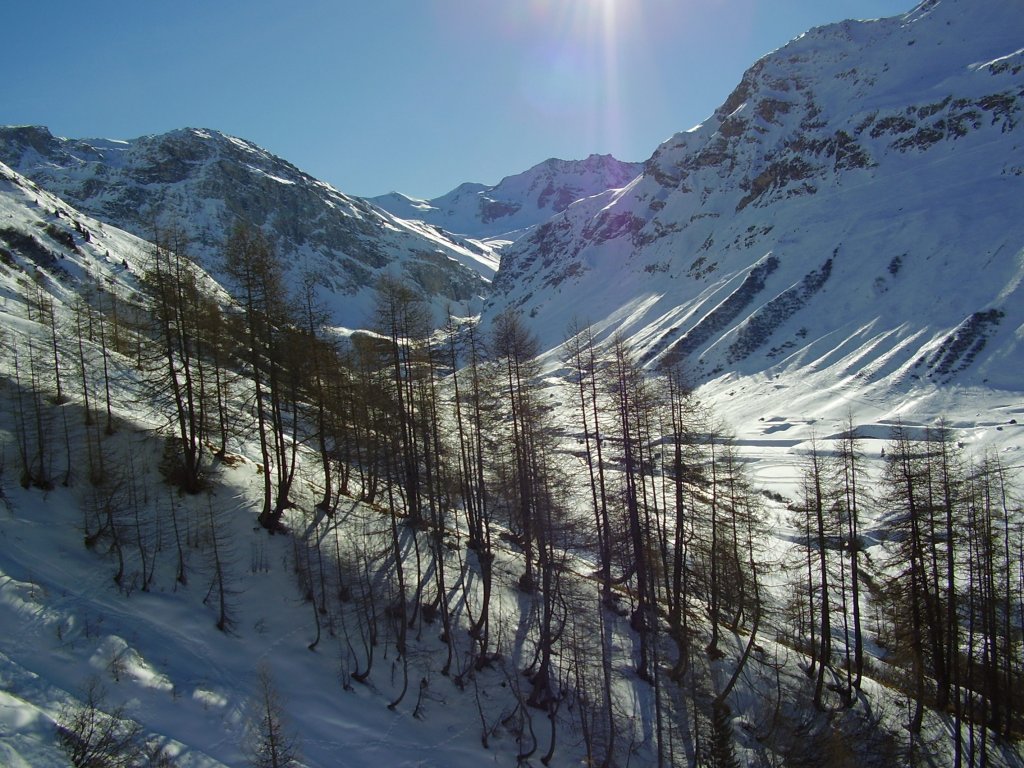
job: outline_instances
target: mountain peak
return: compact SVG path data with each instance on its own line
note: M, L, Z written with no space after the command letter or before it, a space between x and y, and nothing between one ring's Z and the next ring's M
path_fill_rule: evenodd
M515 239L577 201L626 184L640 173L643 164L622 162L610 155L591 154L584 160L547 159L520 173L504 177L498 184L491 186L473 183L463 183L445 195L426 201L413 201L408 197L383 196L371 199L374 204L399 216L421 220L447 230L478 238Z
M375 282L384 274L399 276L420 287L439 315L448 303L464 314L478 306L496 267L496 257L485 248L458 241L443 233L389 217L360 199L347 196L252 143L211 129L185 128L126 141L56 139L45 129L0 128L0 160L89 214L145 238L152 238L154 225L183 227L192 257L217 274L222 246L235 222L241 220L263 229L287 262L296 282L306 273L316 275L319 295L339 325L362 328L370 318Z
M699 381L732 372L774 374L821 358L836 382L866 369L863 386L897 386L920 380L1011 383L999 358L1016 354L1010 330L1024 324L1019 294L1022 277L1016 259L1024 243L1023 146L1018 135L1024 114L1021 18L1011 4L939 0L899 17L870 21L849 21L818 27L757 61L709 120L664 142L644 165L642 177L621 192L572 205L506 249L484 321L512 307L529 316L549 347L556 347L573 317L599 322L607 335L617 330L634 343L649 364L681 360ZM837 339L845 339L843 353L828 354Z

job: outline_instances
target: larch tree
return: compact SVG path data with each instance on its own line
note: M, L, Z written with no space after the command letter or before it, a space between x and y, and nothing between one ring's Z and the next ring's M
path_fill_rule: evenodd
M202 474L202 427L197 347L199 342L196 322L199 317L195 268L185 252L185 238L181 230L168 229L158 231L151 251L148 256L142 282L149 295L152 311L153 331L159 355L155 371L157 387L167 392L173 404L174 420L176 424L180 472L175 472L175 478L186 492L195 493L200 489Z
M301 756L297 736L288 722L284 703L274 683L270 669L262 664L257 671L256 688L249 702L249 710L243 747L248 757L248 765L252 768L292 768L300 765Z
M281 333L290 322L289 304L281 259L261 231L240 221L235 226L225 245L224 254L225 271L234 285L243 313L243 344L253 389L253 404L261 454L261 470L263 474L263 501L258 520L263 527L272 532L280 530L283 514L290 504L289 495L294 473L295 440L287 431L289 426L285 402L287 382L285 378L283 349Z

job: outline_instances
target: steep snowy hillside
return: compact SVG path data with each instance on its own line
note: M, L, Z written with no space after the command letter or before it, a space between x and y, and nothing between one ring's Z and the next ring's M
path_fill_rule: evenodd
M288 264L296 284L304 273L315 275L323 299L338 325L365 327L370 316L374 283L385 272L402 276L428 295L439 313L449 303L465 314L477 309L498 261L484 245L452 238L432 227L403 221L358 199L346 196L251 143L213 131L189 129L127 141L59 139L42 127L0 128L0 160L91 215L145 238L152 238L155 225L182 227L199 262L217 274L221 248L234 223L240 219L259 226L271 237Z
M430 200L416 200L396 192L371 199L372 203L405 219L418 220L473 237L497 240L514 240L528 230L567 208L571 203L607 190L624 186L642 171L642 164L622 162L609 155L592 155L581 161L547 160L522 173L507 177L494 186L466 182L443 196Z
M230 435L222 452L205 442L203 490L182 494L166 471L177 441L158 322L148 325L137 278L151 245L86 215L0 164L0 636L0 765L16 768L70 765L58 730L99 708L116 714L150 755L121 765L196 768L254 765L265 714L298 743L304 767L367 766L677 765L706 764L711 733L733 765L815 764L824 747L846 759L829 765L917 765L904 756L907 701L883 648L873 648L880 620L872 610L871 663L853 702L818 711L810 702L812 683L788 613L767 617L761 630L722 626L716 654L705 652L707 620L699 587L687 611L690 680L676 679L667 632L655 683L637 672L637 625L631 584L603 599L581 527L558 527L558 577L539 590L523 589L524 549L508 509L507 461L515 435L496 419L477 450L487 457L491 514L486 542L473 544L462 482L445 482L430 499L431 521L397 512L406 479L398 461L344 467L349 445L363 438L347 427L359 401L338 401L334 500L328 509L319 503L324 489L314 432L295 426L296 473L285 535L270 536L255 523L263 484L252 384L236 364L221 369L212 354L193 370L211 386L199 400L227 404ZM755 503L770 527L762 542L776 557L801 539L784 500L800 495L799 452L808 451L808 421L778 415L740 430L735 445L765 501ZM567 508L588 518L575 386L548 377L535 392L546 434L562 444L539 459L556 462ZM956 440L979 450L1021 451L1021 405L982 392L971 407L1000 415L1004 423L969 421L971 413L952 413ZM558 694L547 703L532 701L543 614L559 614L552 661ZM951 764L949 712L928 709L920 732L931 765ZM755 655L732 690L730 719L708 720L712 696L752 649ZM984 758L995 767L1023 765L1018 748L992 737ZM864 414L856 425L866 445L890 433L883 413ZM605 442L609 488L618 490L621 470L613 428ZM665 465L644 475L643 488L667 504ZM369 403L387 399L388 365L366 382ZM764 398L762 408L796 408L790 391ZM886 562L879 529L865 536L876 563ZM438 398L455 441L456 397ZM718 413L736 425L750 420L728 400ZM445 471L458 478L458 450L441 453ZM380 455L395 456L402 443L390 429ZM824 387L802 405L814 409L832 398ZM878 477L877 451L864 452L872 477ZM359 372L351 370L345 390L358 390ZM480 379L504 381L493 368ZM486 407L501 411L494 391Z
M0 288L4 301L3 308L4 326L13 329L22 323L15 318L15 303L35 299L37 295L47 295L55 301L69 305L100 290L119 290L129 293L138 290L138 276L150 244L142 239L84 214L0 163ZM209 290L217 290L211 280Z
M387 708L397 689L386 681L353 686L343 660L345 639L332 618L326 619L322 645L313 653L309 605L297 590L291 565L299 538L273 537L255 526L254 495L260 475L244 428L232 440L232 453L209 465L210 493L188 497L166 483L158 468L168 424L167 402L146 381L146 366L136 360L131 318L151 244L89 216L0 163L0 650L0 766L19 768L72 765L59 743L57 726L92 703L131 722L150 757L117 764L218 768L251 764L247 743L260 669L265 670L300 742L303 766L334 766L343 753L346 765L478 765L484 757L494 765L515 765L515 748L503 745L504 727L496 722L508 706L505 671L497 669L481 677L479 691L493 700L480 709L442 676L434 692L421 685L414 709ZM339 517L380 529L377 510L347 498ZM478 710L495 722L494 743L507 748L491 755L480 748ZM219 604L230 611L230 625L219 631L212 585L222 578L231 581ZM190 533L176 568L168 536L173 528ZM216 515L223 560L214 565L207 537ZM416 653L430 665L438 642L429 636ZM39 473L38 482L18 475L26 461ZM203 278L206 290L227 298L211 279ZM133 524L123 517L127 497L134 511ZM299 506L312 508L305 489L298 494ZM111 528L89 531L103 515ZM504 587L505 599L515 605L515 593Z
M215 269L225 230L237 216L263 226L290 262L293 277L314 269L340 323L366 325L377 274L404 274L438 311L449 299L472 311L497 263L485 247L344 196L244 141L194 129L130 142L72 142L31 127L0 132L0 144L38 183L0 163L0 766L61 766L114 715L135 754L117 765L210 768L273 763L311 768L635 765L1024 766L1021 471L1024 452L1024 152L1019 125L1024 94L1024 23L1010 3L931 0L901 18L818 28L756 64L712 119L662 145L638 175L578 192L542 173L508 179L509 197L464 187L465 222L483 197L559 212L507 246L482 323L458 322L440 339L423 325L417 295L390 292L391 334L364 334L343 345L312 316L298 323L280 294L234 306L214 277L109 222L122 221L145 236L152 220L187 227L201 262ZM600 343L620 330L629 345L591 345L583 333L569 362L560 345L571 321L592 322ZM683 380L642 370L680 360L702 386L690 397ZM300 758L259 761L260 750L296 745Z
M1021 390L1024 274L1024 16L1016 4L953 0L929 0L900 18L834 24L812 30L753 65L728 99L706 122L665 142L646 163L643 174L626 188L578 202L505 251L485 320L510 307L524 312L549 349L561 343L570 319L594 323L603 335L621 331L651 364L680 359L698 382L741 374L802 381L820 372L815 386L842 387L845 397L896 394L916 385L972 385Z

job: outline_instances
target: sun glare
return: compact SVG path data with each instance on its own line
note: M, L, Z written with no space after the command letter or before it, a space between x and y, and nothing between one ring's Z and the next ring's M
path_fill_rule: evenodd
M522 19L541 42L536 51L538 77L530 77L528 98L544 111L574 116L584 122L578 126L594 146L616 147L621 137L622 122L620 92L620 45L622 35L629 32L628 10L631 6L618 0L528 0L519 8L528 18Z
M538 124L555 125L562 134L574 132L580 142L596 151L613 153L621 147L630 121L622 100L628 56L647 56L641 31L646 29L644 3L633 0L523 0L465 4L458 0L459 13L453 12L457 0L437 4L450 12L438 15L438 30L455 43L469 36L493 40L492 55L502 57L495 64L496 71L509 77L515 92L508 94L536 114Z
M595 126L604 139L613 146L619 143L622 127L621 120L619 38L623 21L619 15L620 6L617 0L584 0L579 3L581 10L581 22L586 26L590 45L594 48L592 52L601 65L600 102L600 111L594 116L601 121L601 126Z

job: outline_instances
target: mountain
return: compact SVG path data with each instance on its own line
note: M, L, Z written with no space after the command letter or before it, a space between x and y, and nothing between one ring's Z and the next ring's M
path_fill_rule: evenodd
M3 298L4 327L24 331L24 321L18 317L18 304L32 305L42 295L59 305L71 305L99 289L130 294L139 290L138 276L142 273L144 257L151 246L143 239L86 215L0 162L0 294ZM208 283L210 290L217 291L213 283Z
M781 377L843 388L851 396L906 391L913 383L1021 389L1024 261L1024 18L1015 4L959 0L929 0L903 16L871 21L848 21L811 30L755 63L709 120L662 143L629 186L577 202L506 249L483 317L486 323L508 308L522 311L549 349L559 345L571 320L594 323L601 338L623 333L648 364L681 360L696 383L739 376Z
M338 325L364 327L372 313L373 287L382 273L397 274L418 287L440 314L449 302L463 315L477 310L498 260L486 246L451 236L423 224L407 222L338 191L251 143L212 130L188 129L126 141L57 139L45 127L0 127L0 160L86 213L144 238L152 239L156 225L183 227L196 260L218 275L219 252L237 219L262 227L284 258L296 285L305 273L316 275L320 296Z
M475 238L499 240L513 240L554 215L562 212L573 202L626 184L638 175L643 167L641 163L622 162L609 155L593 154L581 161L549 159L522 173L506 177L494 186L466 182L445 195L429 200L418 200L396 193L369 199L373 204L404 219L418 220Z
M239 453L225 458L210 495L179 495L158 471L167 425L166 401L147 384L132 344L122 343L133 332L117 325L112 296L121 296L120 313L129 311L150 243L83 212L0 163L0 525L0 765L9 768L71 766L57 729L89 701L115 717L130 717L142 740L162 758L116 762L96 753L88 764L214 768L252 764L245 747L255 671L266 658L274 664L276 690L302 728L304 766L332 766L343 753L347 765L480 765L479 737L469 726L477 714L460 703L437 707L429 720L386 709L387 701L375 687L345 685L337 651L346 631L339 626L314 654L304 634L309 605L297 595L289 562L299 538L269 537L252 526L251 490L259 467ZM218 514L222 539L231 553L222 564L232 580L231 608L245 619L230 631L217 631L210 607L207 563L198 521L205 508L208 521ZM155 545L148 582L134 551L125 553L125 578L111 578L111 557L123 554L116 537L88 543L92 516L103 502L119 530L127 531L119 500L128 488L136 501L135 532ZM61 443L52 489L40 490L20 481L16 446L29 446L45 463ZM187 577L176 581L164 544L179 520L196 535L183 554ZM39 419L31 438L15 414L32 402ZM338 513L348 519L375 512L353 500ZM111 472L102 482L88 469L101 454ZM502 679L495 673L480 685L500 693ZM53 395L57 359L65 396ZM44 307L52 309L56 332L51 334ZM240 433L233 449L246 452L246 437ZM97 733L110 721L100 714ZM82 420L90 406L95 418ZM204 277L206 290L218 289Z
M137 277L151 244L110 222L121 219L144 234L153 213L189 227L198 258L216 271L220 241L235 215L263 226L295 266L319 269L340 316L355 318L379 272L405 273L439 304L460 280L486 291L487 249L350 199L243 141L193 129L129 142L57 140L43 129L6 129L1 146L40 182L0 164L0 766L70 765L69 752L113 724L149 755L117 763L209 768L256 763L267 741L301 747L304 766L675 764L772 765L1024 765L1019 728L1020 458L1024 445L1020 339L1024 338L1024 154L1020 140L1024 23L1009 7L965 0L933 0L896 19L820 27L758 62L709 121L664 143L631 181L576 200L505 248L481 322L516 308L547 349L540 369L518 363L531 341L507 323L507 357L445 377L454 345L358 344L364 364L350 367L283 325L261 324L291 355L200 309L188 280L145 304ZM595 369L561 363L559 344L571 319L593 322L600 341L619 332L649 366L681 360L700 386L693 401L598 348ZM285 471L296 483L282 493L285 526L271 537L256 521L263 497ZM203 493L180 492L180 452L193 440L203 463ZM851 634L863 638L864 679L851 682ZM206 274L194 284L228 304L224 291ZM856 584L863 584L863 633L857 620ZM735 440L705 417L708 402ZM270 406L271 448L259 409ZM934 441L936 415L949 442Z

